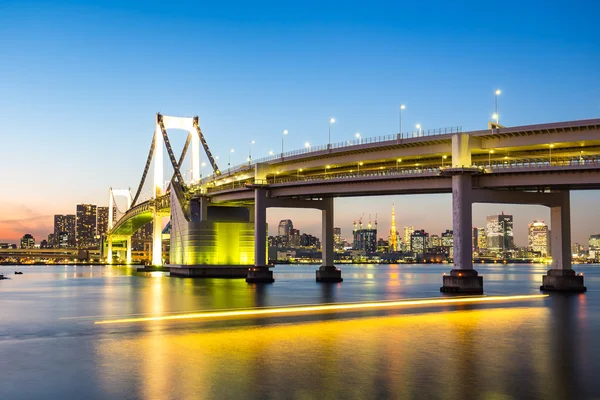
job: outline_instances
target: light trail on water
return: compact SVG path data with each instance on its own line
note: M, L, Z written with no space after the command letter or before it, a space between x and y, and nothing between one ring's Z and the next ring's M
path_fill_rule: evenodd
M196 319L205 320L220 318L253 317L280 316L299 314L307 314L334 311L355 311L378 310L427 305L469 304L476 303L493 303L517 301L526 301L542 299L548 297L547 293L538 295L487 296L447 298L431 298L376 302L341 303L335 304L311 305L297 305L281 307L233 310L198 312L193 313L117 319L95 321L94 324L116 324L131 323Z

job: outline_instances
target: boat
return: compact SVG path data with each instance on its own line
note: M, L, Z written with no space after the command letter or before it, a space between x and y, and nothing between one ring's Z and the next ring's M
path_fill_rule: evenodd
M4 275L5 274L0 274L0 280L6 279L10 279Z
M18 274L21 275L24 273L20 271L15 271L14 274Z

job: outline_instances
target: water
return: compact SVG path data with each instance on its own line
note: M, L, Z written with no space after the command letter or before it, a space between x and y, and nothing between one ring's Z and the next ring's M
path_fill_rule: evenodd
M207 321L160 321L99 325L93 322L109 319L206 310L440 296L441 274L450 270L451 265L358 265L342 267L344 283L332 285L316 284L314 266L277 266L274 285L248 285L242 280L200 280L165 277L162 273L138 274L127 268L94 266L0 266L0 273L8 274L12 279L0 281L0 399L118 398L145 399L315 399L444 398L453 399L577 399L600 398L600 265L575 266L577 271L584 273L588 293L581 295L554 295L542 300L485 305L437 306L383 311ZM486 294L538 294L545 267L530 265L479 265L475 268L483 275ZM12 275L15 270L22 270L25 275Z

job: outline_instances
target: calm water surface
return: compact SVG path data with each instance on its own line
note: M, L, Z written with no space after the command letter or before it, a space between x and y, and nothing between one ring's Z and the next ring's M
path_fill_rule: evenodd
M315 266L277 266L274 271L276 282L271 285L247 285L244 280L209 280L170 278L161 273L139 274L123 267L81 266L0 266L0 273L8 274L12 279L0 281L0 399L122 398L129 399L367 399L390 398L425 399L600 399L600 265L575 266L578 272L584 272L588 293L581 295L554 295L542 300L485 305L450 305L372 312L207 321L160 321L99 325L93 322L111 319L199 311L286 305L440 297L441 273L450 271L451 265L342 266L344 283L332 285L315 283ZM483 275L486 294L538 294L545 265L479 265L475 268ZM22 270L25 275L13 275L14 270Z

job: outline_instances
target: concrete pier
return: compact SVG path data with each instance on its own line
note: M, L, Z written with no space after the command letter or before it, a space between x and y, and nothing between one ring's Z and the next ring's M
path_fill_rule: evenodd
M334 266L321 266L316 272L316 281L324 283L336 283L344 281L341 275L341 269L337 268Z
M341 270L335 267L333 263L334 259L334 236L333 232L334 228L334 205L333 198L324 198L322 201L323 204L321 209L322 215L322 260L323 264L316 272L316 281L318 282L329 283L342 282Z
M255 190L254 219L255 228L254 241L254 267L247 268L246 282L251 283L274 283L273 273L267 265L267 233L266 212L267 206L266 189L258 186Z

